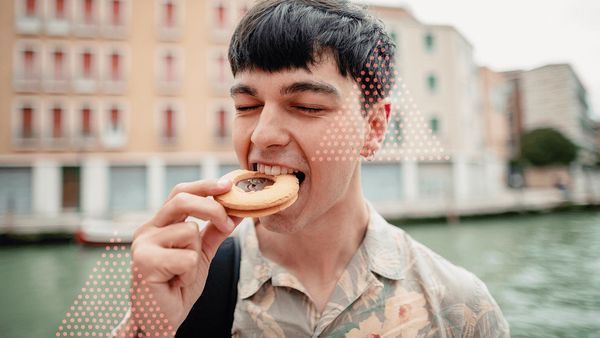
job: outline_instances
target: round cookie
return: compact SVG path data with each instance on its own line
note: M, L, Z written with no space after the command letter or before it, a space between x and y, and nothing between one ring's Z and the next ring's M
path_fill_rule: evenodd
M224 206L230 215L241 217L258 217L273 214L286 208L295 202L298 196L299 186L298 178L293 175L280 175L274 176L246 170L236 170L225 175L224 178L230 179L233 183L231 190L225 194L214 196L214 199Z

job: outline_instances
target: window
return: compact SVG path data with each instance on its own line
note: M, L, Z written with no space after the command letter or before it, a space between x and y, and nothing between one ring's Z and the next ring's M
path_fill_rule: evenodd
M436 117L432 117L430 120L430 127L432 131L433 134L439 134L440 130L440 123L438 118Z
M170 52L167 52L164 56L163 62L164 66L164 76L163 80L166 82L171 82L175 81L175 68L174 63L175 63L174 59L175 59L174 55Z
M123 24L123 17L122 19L123 14L122 1L120 0L111 0L110 3L110 23L114 26L118 26Z
M82 72L81 73L83 78L86 79L92 79L93 75L93 60L94 56L90 50L84 50L81 54L81 68Z
M81 136L86 137L90 137L93 135L92 116L92 110L90 106L89 105L85 105L83 106L82 106L79 113L80 113L80 132Z
M109 129L114 132L117 132L122 129L121 116L121 110L115 105L110 108L109 113Z
M126 90L127 82L127 70L129 61L127 53L127 47L119 44L115 44L104 49L102 58L104 59L102 71L102 87L105 92L110 93L119 94Z
M179 102L170 100L157 105L156 111L158 124L157 125L158 136L159 136L161 142L165 144L174 144L177 140L179 132L180 115L181 107Z
M13 0L9 1L3 1L3 3L14 2L15 8L15 27L18 33L29 34L35 34L39 33L42 23L41 16L42 4L40 0ZM4 9L6 9L5 5Z
M366 197L367 198L372 201L398 201L402 199L403 195L403 185L402 168L396 163L363 163L361 166L361 179L364 184L362 185L362 189Z
M435 74L429 74L427 77L427 86L429 90L430 93L436 93L438 90L438 82L437 78Z
M201 170L200 166L196 165L167 165L165 169L164 192L164 197L165 199L168 195L177 184L183 182L189 182L196 181L201 179Z
M430 32L429 32L425 34L424 38L424 42L425 50L428 52L433 52L435 49L435 39L434 35Z
M34 136L33 119L34 111L30 104L28 102L22 106L20 110L21 117L20 134L19 132L20 137L26 139L33 138Z
M215 114L215 136L221 141L229 140L228 139L230 135L230 126L229 119L230 115L226 108L222 105L216 107Z
M48 11L46 23L46 30L49 35L58 35L63 36L69 34L71 28L70 15L70 5L72 0L47 0L46 6Z
M175 136L175 116L174 110L171 106L167 106L163 112L164 124L164 130L163 134L164 138L169 139L173 139Z
M22 53L23 63L24 67L23 72L25 80L32 80L36 78L36 67L35 67L37 60L36 52L32 49L27 47Z
M103 108L102 125L102 144L108 148L117 148L125 145L127 139L126 124L125 125L127 108L124 102L110 102Z
M0 215L15 214L31 214L33 201L33 180L32 167L12 167L2 166L0 169L0 193Z
M33 17L37 15L37 10L38 2L35 0L25 0L26 5L25 6L25 15L29 17Z
M51 137L56 139L61 138L64 136L63 123L64 116L64 112L62 107L58 105L56 105L52 108L51 112L52 118L52 128Z
M217 113L218 125L217 129L218 135L220 138L224 138L228 136L228 132L226 122L226 112L222 107Z
M74 32L77 36L88 37L96 37L98 34L100 19L100 0L71 0L75 8L73 19L75 23L74 28Z
M53 79L58 81L65 80L66 76L65 75L65 55L64 51L60 49L56 49L52 54L53 64Z
M175 5L172 0L168 0L163 6L163 23L165 26L170 28L175 26Z
M450 165L443 163L418 163L417 171L418 169L418 194L420 198L438 200L447 198L452 192L452 180L453 175L452 168Z
M13 83L17 91L36 91L40 90L39 86L41 83L41 67L42 55L40 45L38 41L18 41L15 49L14 50Z
M122 70L122 58L120 54L116 51L114 51L109 55L110 69L110 79L113 81L120 81L122 78L122 74L121 76Z
M226 9L224 5L220 0L217 5L214 9L214 14L216 19L217 27L217 28L221 29L225 29L227 25L226 18Z
M157 55L156 63L157 67L157 83L159 90L164 91L171 92L179 88L183 66L180 50L177 48L172 48L163 48L158 50L156 55Z
M124 211L145 210L148 202L147 174L147 170L145 166L130 166L116 167L110 167L109 174L109 206L112 211Z
M126 38L131 5L131 1L123 0L98 0L103 2L104 8L102 19L103 24L101 28L104 36L113 39L121 39Z
M94 5L94 1L96 0L79 0L84 3L83 4L83 20L84 24L88 25L92 25L95 24Z
M40 109L39 99L32 97L22 97L16 99L13 104L11 122L12 120L12 141L14 145L19 147L26 146L36 146L39 138L40 117L39 113Z
M87 44L77 48L72 57L72 61L75 67L73 86L76 92L91 93L97 90L99 70L100 55L95 46L88 45Z
M170 41L175 41L179 39L182 33L180 29L182 27L183 13L184 13L183 8L184 3L179 0L155 0L156 11L155 16L155 20L158 33L161 40Z
M54 0L54 17L57 19L62 20L66 19L66 17L65 0Z

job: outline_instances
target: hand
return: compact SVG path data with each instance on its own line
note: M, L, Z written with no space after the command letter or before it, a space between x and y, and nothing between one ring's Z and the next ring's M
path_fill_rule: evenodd
M192 307L203 291L207 277L210 264L219 246L243 219L228 216L224 207L207 196L222 194L230 190L232 185L231 181L202 180L194 182L178 184L169 195L166 202L154 217L134 231L132 247L132 299L131 316L124 331L134 335L139 329L150 336L164 336L173 335L187 316ZM189 215L209 222L200 232L196 223L184 221Z

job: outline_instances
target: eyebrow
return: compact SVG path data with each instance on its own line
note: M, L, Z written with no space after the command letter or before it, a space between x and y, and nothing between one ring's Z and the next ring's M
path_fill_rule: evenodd
M337 89L333 86L329 84L324 82L310 81L303 81L299 82L296 82L292 84L281 89L281 95L288 95L301 92L311 92L330 95L333 95L339 98L340 95Z
M338 99L340 96L339 91L333 86L329 84L324 82L312 81L303 81L299 82L296 82L284 87L280 91L281 95L288 95L303 92L311 92L336 96ZM239 94L244 94L252 96L257 96L257 90L254 88L244 84L236 84L230 88L230 94L232 97Z
M257 91L253 88L247 85L243 84L236 84L230 88L230 96L234 96L240 94L244 94L252 96L257 96Z

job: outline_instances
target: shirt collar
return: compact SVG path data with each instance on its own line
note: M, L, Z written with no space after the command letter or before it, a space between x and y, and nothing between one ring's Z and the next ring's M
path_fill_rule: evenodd
M375 209L370 202L366 201L367 206L369 210L369 222L363 245L368 255L369 267L371 271L386 278L396 280L403 279L406 266L405 257L403 253L403 249L400 243L402 230L388 223Z
M403 272L406 265L403 258L402 249L399 244L399 232L383 218L367 200L366 202L369 212L369 221L367 231L359 250L364 250L370 271L386 278L394 280L403 279ZM257 292L264 283L273 278L277 279L283 268L265 258L260 252L255 230L255 225L252 218L246 218L237 228L241 241L242 250L240 268L240 281L238 287L239 294L242 299L250 297ZM273 284L277 285L277 280L273 280Z

